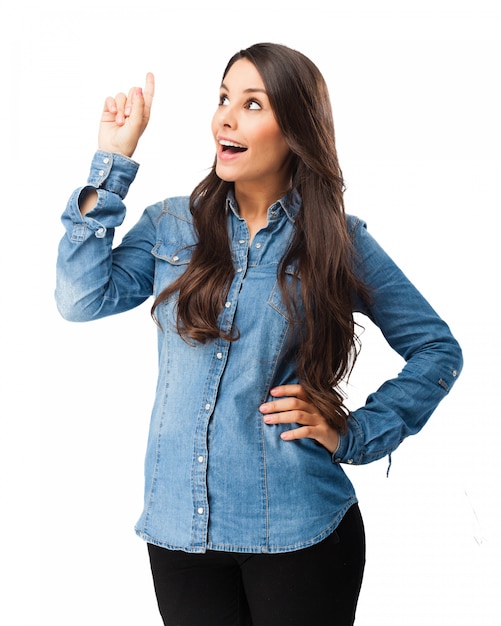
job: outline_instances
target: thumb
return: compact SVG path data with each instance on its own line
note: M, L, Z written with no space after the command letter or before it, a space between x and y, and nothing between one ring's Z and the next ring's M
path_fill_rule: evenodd
M141 87L135 87L131 89L129 95L127 105L125 109L125 113L130 119L133 124L136 125L142 121L144 112L144 98L143 93Z
M129 95L130 109L126 114L130 115L131 121L139 130L142 134L149 121L151 108L155 87L154 75L150 72L146 75L146 81L144 91L139 87L132 88Z

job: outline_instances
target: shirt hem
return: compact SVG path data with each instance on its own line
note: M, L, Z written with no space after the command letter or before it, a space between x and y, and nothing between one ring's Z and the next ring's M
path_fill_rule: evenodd
M166 542L156 538L141 530L136 527L135 531L138 537L149 543L166 549L191 553L204 553L208 551L259 554L273 554L298 551L312 546L321 542L334 532L351 506L358 503L358 497L354 496L349 499L332 524L313 537L307 540L286 545L256 545L244 546L231 543L226 544L216 543L209 541L204 545L177 545Z

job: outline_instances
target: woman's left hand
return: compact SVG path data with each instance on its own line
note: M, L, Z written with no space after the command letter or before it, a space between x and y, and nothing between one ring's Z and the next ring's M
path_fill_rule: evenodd
M304 438L310 438L315 440L324 447L332 454L338 447L339 437L338 433L319 412L309 399L302 386L297 384L274 387L269 394L279 399L262 404L259 408L260 412L264 414L264 423L269 424L282 424L293 423L301 425L291 430L284 431L281 435L282 439L288 441Z

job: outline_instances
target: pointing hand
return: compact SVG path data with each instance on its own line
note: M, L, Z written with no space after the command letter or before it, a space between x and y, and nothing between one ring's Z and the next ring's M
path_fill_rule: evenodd
M153 73L147 73L144 91L139 87L132 87L127 95L123 93L117 94L115 98L111 97L106 98L100 124L98 140L98 146L100 150L122 154L131 158L136 148L137 144L149 121L155 85Z

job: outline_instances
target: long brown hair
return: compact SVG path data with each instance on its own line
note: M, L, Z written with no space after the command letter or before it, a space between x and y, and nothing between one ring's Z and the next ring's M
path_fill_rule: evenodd
M338 162L331 105L326 84L318 68L304 55L283 45L264 43L254 45L233 55L225 69L222 79L238 59L247 59L253 63L261 76L275 116L292 153L291 164L292 187L298 191L302 199L302 205L295 222L295 234L279 267L278 280L291 320L297 319L297 304L287 283L285 268L291 265L298 266L305 318L293 329L300 340L295 355L298 379L317 408L334 427L344 432L346 426L347 415L339 385L350 372L359 351L353 316L353 300L356 293L365 294L365 288L354 275L354 251L347 227L343 202L344 182ZM157 296L152 309L153 316L158 305L178 290L177 331L187 339L203 342L220 337L231 340L238 340L238 333L229 336L220 330L217 320L225 301L234 273L227 230L225 200L232 183L222 181L216 174L214 165L208 176L198 184L190 196L190 205L198 240L187 271Z

